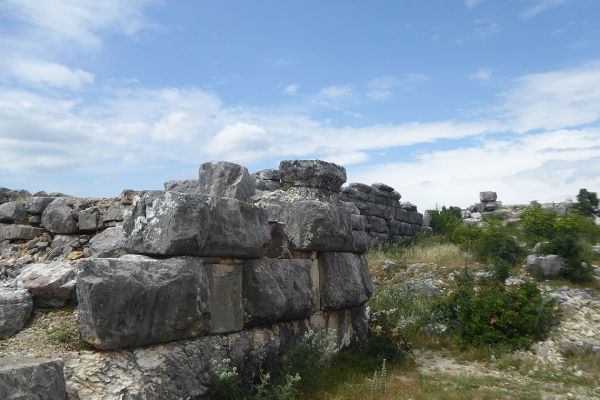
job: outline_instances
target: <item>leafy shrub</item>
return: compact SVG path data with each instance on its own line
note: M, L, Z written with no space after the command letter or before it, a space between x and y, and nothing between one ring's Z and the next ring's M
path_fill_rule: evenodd
M255 387L255 391L251 399L254 400L294 400L298 394L298 388L301 378L299 374L292 375L286 374L282 383L280 384L272 384L271 380L271 376L268 372L260 375L260 382Z
M555 211L545 211L538 203L524 210L521 215L521 226L524 238L531 245L545 240L553 236L558 215Z
M486 261L499 259L507 262L511 265L515 265L525 254L524 250L520 247L515 238L511 236L503 225L498 223L487 223L484 227L480 227L472 225L462 225L456 228L451 236L451 240L458 245L465 251L472 253L480 259Z
M456 229L456 227L462 224L462 220L461 209L458 207L451 206L447 208L444 205L441 209L431 210L427 211L430 217L430 225L435 233L443 235L448 235Z
M553 234L551 237L555 237L561 235L566 235L573 236L586 241L594 243L600 239L600 228L595 224L594 219L585 216L575 209L569 211L563 216L559 217L556 221Z
M213 358L211 361L214 367L217 378L215 386L215 398L222 400L235 400L240 398L240 392L242 388L241 380L236 367L230 367L230 359L224 359L220 361Z
M526 348L534 341L544 339L552 326L558 322L558 311L555 301L546 297L533 282L514 286L507 286L493 279L485 280L476 287L474 279L471 273L466 269L455 278L456 286L450 296L440 300L434 305L434 309L448 327L449 332L457 336L459 342L463 347L474 346L494 346L507 345L513 348Z
M303 379L299 382L303 390L311 390L318 380L322 370L328 368L333 357L340 349L337 342L337 331L334 329L330 330L316 332L312 330L307 331L303 337L297 342L291 346L286 355L283 364L283 370L284 376L295 376L298 374Z

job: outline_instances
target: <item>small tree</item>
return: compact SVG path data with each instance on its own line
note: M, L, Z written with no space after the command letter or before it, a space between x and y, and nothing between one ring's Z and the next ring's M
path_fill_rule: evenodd
M586 188L581 188L577 196L577 202L575 205L576 209L583 215L589 217L597 215L600 215L599 204L599 200L596 192L589 192Z

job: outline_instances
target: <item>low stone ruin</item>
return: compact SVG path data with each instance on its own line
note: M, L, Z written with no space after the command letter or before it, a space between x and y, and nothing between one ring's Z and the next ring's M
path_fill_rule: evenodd
M264 170L252 175L242 166L228 162L204 163L200 168L198 179L165 182L165 191L124 191L119 199L85 199L55 195L27 196L20 192L0 190L4 201L0 210L0 338L10 337L23 328L35 307L61 307L76 299L80 338L103 352L84 352L64 357L64 375L69 393L80 398L205 398L216 380L213 360L228 358L244 377L251 378L262 368L268 369L299 336L310 330L334 330L341 347L366 337L367 319L364 305L373 293L365 253L370 240L402 242L420 230L423 218L412 205L399 203L400 195L389 186L352 184L342 190L347 175L344 167L317 160L282 161L279 170ZM0 394L14 395L7 379L34 364L11 367L0 358ZM62 374L62 361L50 366L59 366ZM39 369L49 361L39 361Z

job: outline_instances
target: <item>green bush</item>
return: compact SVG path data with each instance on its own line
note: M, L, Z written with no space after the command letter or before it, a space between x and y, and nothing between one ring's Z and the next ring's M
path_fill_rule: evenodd
M434 314L440 315L443 323L447 325L449 332L457 336L462 347L495 346L507 345L513 349L526 348L535 341L544 339L552 326L558 322L559 315L555 301L544 296L535 283L527 283L508 287L494 279L485 280L476 287L474 279L469 271L465 270L455 278L456 285L450 296L440 299L434 306Z
M521 227L525 241L531 245L548 239L553 236L558 215L555 211L545 211L538 203L524 210L521 215Z
M456 228L449 239L459 245L463 250L471 253L483 261L503 260L507 262L511 265L515 265L525 254L524 250L520 247L515 238L510 235L507 228L499 223L487 223L482 227L471 225L462 225Z
M572 233L566 232L555 237L549 242L543 245L539 252L543 254L555 254L565 258L565 267L561 273L562 276L574 282L583 282L590 281L593 276L593 272L588 261L583 254L583 249L576 236Z
M560 216L556 221L553 234L550 238L562 235L576 236L577 238L587 242L594 243L600 240L600 227L596 225L594 219L581 214L578 210L572 209L563 216Z
M452 233L456 227L462 224L462 220L461 209L458 207L451 206L447 208L444 206L440 209L426 211L430 217L430 226L436 234L444 235L448 235Z

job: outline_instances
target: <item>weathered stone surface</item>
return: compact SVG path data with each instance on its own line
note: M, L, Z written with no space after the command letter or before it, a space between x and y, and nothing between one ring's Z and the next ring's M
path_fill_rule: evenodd
M102 222L105 224L109 222L117 221L118 222L123 221L124 209L122 205L118 204L112 204L107 210L102 213Z
M7 202L12 201L19 200L31 196L31 193L25 190L12 190L4 187L0 187L0 204L3 204Z
M0 359L0 399L11 400L41 399L48 400L65 400L67 396L65 380L63 370L64 364L61 359L14 359Z
M43 235L46 231L42 228L38 228L25 225L4 225L0 224L0 241L7 240L11 241L14 240L30 240L36 237Z
M282 185L297 186L304 186L328 190L338 192L347 179L345 168L335 164L319 160L285 160L280 162L281 180Z
M243 329L244 321L242 302L242 275L243 267L239 265L209 264L206 267L210 297L209 295L209 306L211 314L210 323L210 334L225 333L239 331Z
M373 290L372 280L368 270L368 266L366 258L352 253L342 252L325 252L320 254L320 282L321 308L325 310L330 310L362 306L371 297Z
M278 321L292 320L305 318L317 310L317 301L312 282L311 271L312 264L311 260L292 259L286 260L270 259L250 260L244 263L243 282L243 292L244 310L246 325L269 324Z
M370 186L375 189L381 191L389 193L392 193L394 190L394 188L390 186L383 183L374 183Z
M133 205L123 224L126 240L125 248L134 253L157 255L184 255L241 257L252 258L261 256L262 248L270 238L266 212L262 209L230 198L216 198L205 195L174 192L145 192Z
M561 273L565 265L564 259L557 255L546 255L542 256L532 255L528 255L526 261L527 269L532 273L538 275L543 278L548 279L557 278Z
M122 205L131 205L133 202L133 200L139 193L140 192L132 189L126 189L121 192L120 197L120 201Z
M277 190L281 188L281 185L279 181L270 180L256 179L255 180L255 186L256 190L269 191L273 191Z
M422 225L423 221L423 215L417 212L413 211L412 211L408 213L408 222L412 224L417 224Z
M382 233L387 233L388 231L387 224L385 219L374 216L369 216L367 217L368 221L368 225L371 231Z
M91 238L89 245L89 254L94 257L103 258L114 258L126 254L125 243L125 238L122 225L116 225L118 226L108 228Z
M338 204L309 200L290 203L281 203L279 221L285 224L285 232L292 247L297 250L334 251L352 251L352 223L349 211Z
M497 193L493 191L483 191L482 193L481 191L479 196L482 203L495 202L497 199Z
M361 254L367 251L369 242L369 235L364 231L352 231L353 244L352 248L352 252Z
M366 221L366 217L362 215L356 215L352 214L351 216L352 228L354 230L361 231L365 230Z
M285 225L277 222L272 222L274 223L269 223L271 240L267 244L264 250L264 257L271 258L291 258L292 254L287 238L285 234Z
M276 181L280 181L281 177L281 171L277 169L265 169L252 174L259 179L264 180Z
M199 184L198 180L171 180L164 183L164 187L165 191L173 191L187 193L197 193Z
M19 224L24 223L27 219L27 213L26 208L22 205L18 203L14 202L8 202L0 205L0 222L7 223L14 223Z
M17 333L23 328L30 317L33 309L33 299L27 290L8 290L0 289L0 339L5 339Z
M78 224L79 230L84 231L93 231L97 230L100 226L99 221L100 223L100 216L98 211L92 209L90 210L84 210L79 213L78 218Z
M201 165L199 171L199 179L198 192L217 197L221 197L234 198L238 200L245 200L254 195L255 191L254 181L245 167L231 162L220 161L218 162L209 162Z
M75 268L70 264L66 262L52 262L48 264L29 264L22 269L16 280L18 286L29 291L33 296L36 304L41 307L62 307L70 299L74 296L76 273Z
M32 197L27 199L26 206L27 212L31 214L37 215L41 215L46 208L55 198L53 197Z
M208 300L209 293L206 273L200 259L188 257L181 257L162 260L155 260L140 256L131 256L126 258L114 259L83 259L78 262L77 296L79 303L79 327L83 339L100 349L113 349L146 345L200 336L208 331L210 315Z
M75 233L78 231L77 217L73 207L74 200L70 198L57 198L51 202L44 211L42 215L42 224L45 229L51 232L64 234Z

